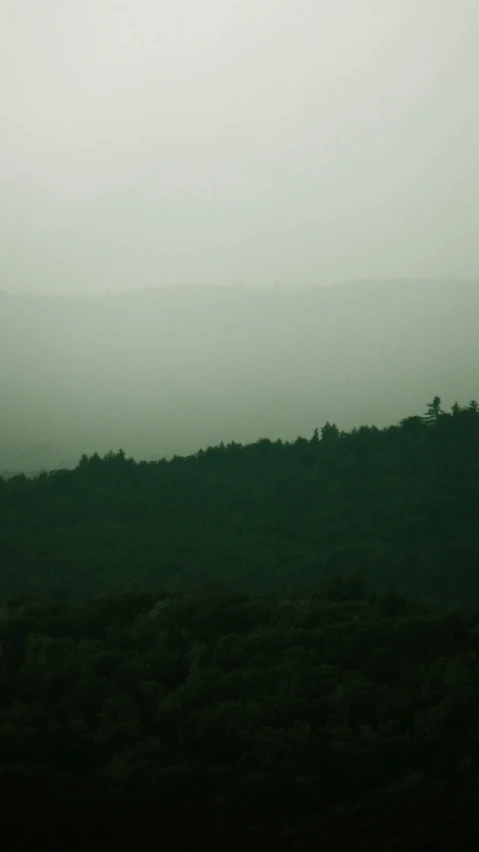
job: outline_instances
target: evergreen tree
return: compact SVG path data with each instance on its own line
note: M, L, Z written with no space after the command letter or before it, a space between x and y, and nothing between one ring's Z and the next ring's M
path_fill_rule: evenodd
M339 430L336 424L331 424L328 420L321 430L321 434L322 440L328 442L335 441L339 438L340 434Z
M445 414L441 408L441 399L439 396L435 396L432 402L428 403L427 407L427 411L424 417L424 421L429 425L435 425L442 414Z

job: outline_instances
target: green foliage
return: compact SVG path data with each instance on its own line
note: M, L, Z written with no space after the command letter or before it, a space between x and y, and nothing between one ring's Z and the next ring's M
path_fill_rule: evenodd
M299 850L320 848L358 850L382 848L419 850L424 836L437 848L449 848L455 832L471 844L477 828L477 786L479 782L479 617L438 616L411 600L393 593L369 594L359 575L294 592L255 597L211 584L176 595L156 592L101 599L64 607L40 602L11 603L3 609L0 624L0 782L3 806L2 839L7 848L101 849L106 837L111 848L153 849L160 835L163 849L189 848L195 844L216 850L241 848Z
M441 408L441 399L439 396L435 396L432 402L428 404L426 414L424 418L425 422L430 425L435 424L438 420L444 413Z
M146 463L127 458L123 452L82 457L76 470L59 470L30 479L22 475L0 481L0 601L23 596L71 601L161 587L176 593L206 582L222 581L232 589L261 593L278 589L295 590L339 574L360 572L378 592L392 587L399 593L414 594L445 608L459 607L469 611L479 605L477 514L479 507L479 410L476 402L442 413L440 397L435 397L425 418L409 417L386 429L364 426L347 433L328 423L310 439L300 438L291 443L264 439L247 446L219 444L190 457Z
M338 428L336 424L331 424L328 422L321 428L321 438L323 442L331 442L336 441L340 437L340 433Z
M139 464L121 452L82 457L77 468L0 481L0 795L2 803L2 844L8 849L176 849L203 847L211 850L350 850L360 852L476 848L479 826L479 614L477 513L479 509L479 406L475 401L445 413L435 396L424 417L407 417L388 429L362 426L348 434L328 423L310 439L210 447L191 457Z

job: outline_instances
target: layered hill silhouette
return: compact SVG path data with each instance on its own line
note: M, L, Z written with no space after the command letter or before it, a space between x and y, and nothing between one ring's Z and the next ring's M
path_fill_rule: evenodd
M479 607L479 540L476 523L479 509L479 404L474 401L444 413L438 396L428 404L425 416L405 417L396 427L360 427L347 434L329 422L309 437L287 442L264 439L247 446L231 443L168 461L138 463L121 452L83 457L75 470L61 470L30 479L22 475L0 481L0 599L33 597L72 600L159 588L176 592L217 581L228 588L258 593L302 588L343 575L360 574L373 589L411 594L446 610L456 606L464 611Z
M421 409L433 388L441 391L444 403L451 405L456 398L467 400L477 395L479 285L456 282L399 281L395 282L363 282L295 291L262 291L239 287L182 287L132 292L96 299L0 294L0 472L34 471L75 465L82 453L104 452L121 447L137 458L151 459L187 453L224 441L253 442L263 435L291 440L330 418L344 430L363 423L385 426Z

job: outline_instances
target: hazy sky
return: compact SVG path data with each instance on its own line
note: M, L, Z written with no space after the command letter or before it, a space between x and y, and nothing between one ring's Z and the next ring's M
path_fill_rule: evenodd
M479 277L479 98L479 0L114 0L0 0L0 289L90 293L171 283L197 282L301 285L354 277Z

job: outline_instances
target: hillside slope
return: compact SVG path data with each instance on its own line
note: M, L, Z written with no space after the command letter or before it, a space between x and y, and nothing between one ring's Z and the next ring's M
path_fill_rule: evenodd
M476 402L445 415L436 404L429 405L430 419L406 418L395 428L362 427L347 434L328 424L310 439L300 438L290 444L264 439L251 445L223 444L191 456L168 461L138 463L121 453L83 458L77 468L28 479L22 476L0 481L0 597L4 598L27 595L72 599L150 588L186 589L208 580L219 580L231 587L258 592L308 585L331 573L362 571L374 587L412 593L442 606L479 607L479 538L477 524L479 508L479 414Z

